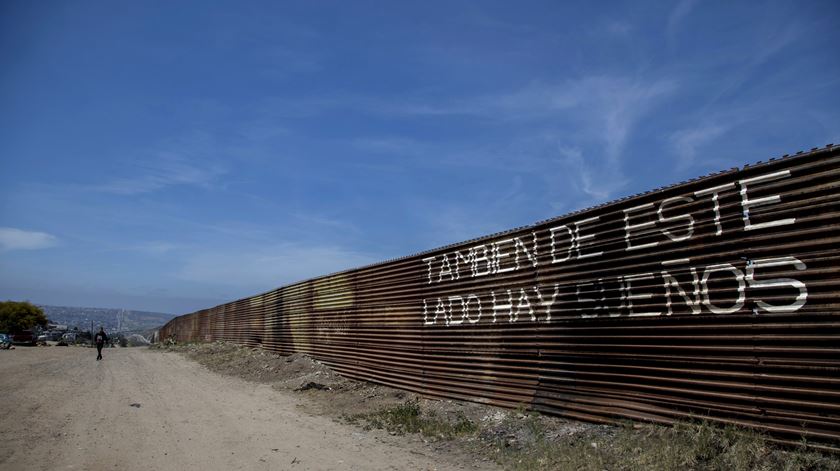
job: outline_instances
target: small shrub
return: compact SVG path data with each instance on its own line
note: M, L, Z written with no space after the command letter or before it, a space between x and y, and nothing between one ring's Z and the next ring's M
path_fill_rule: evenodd
M505 469L520 470L664 470L718 470L722 471L771 470L807 471L818 470L840 470L840 460L836 457L805 449L784 449L773 445L764 435L751 430L729 425L723 427L707 422L678 423L672 427L653 425L623 426L607 436L588 433L551 442L541 435L529 446L519 449L505 448L501 442L495 447L497 460Z
M361 424L367 429L384 429L397 434L416 433L437 439L450 439L460 436L472 434L477 431L477 425L460 412L453 420L440 417L433 412L423 413L417 400L410 400L396 406L390 407L371 413L353 415L347 418L350 423Z

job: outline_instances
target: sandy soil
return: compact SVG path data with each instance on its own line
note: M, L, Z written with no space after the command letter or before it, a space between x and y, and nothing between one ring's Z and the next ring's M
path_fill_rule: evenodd
M192 470L296 470L463 469L463 463L457 463L403 437L365 431L305 412L300 397L264 385L216 374L175 353L155 352L140 348L104 350L104 361L95 361L95 350L75 347L32 347L0 352L0 469L150 470L165 469ZM486 469L490 463L484 462L479 467Z

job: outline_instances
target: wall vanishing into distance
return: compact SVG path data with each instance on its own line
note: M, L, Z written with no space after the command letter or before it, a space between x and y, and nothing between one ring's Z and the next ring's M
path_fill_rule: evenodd
M371 381L428 395L530 409L587 421L646 420L664 423L699 416L723 423L738 423L773 433L781 439L797 440L800 435L840 447L840 153L831 146L772 161L729 170L528 226L383 263L313 279L173 319L159 331L162 339L172 336L179 341L229 341L286 354L301 352L311 355L347 377Z

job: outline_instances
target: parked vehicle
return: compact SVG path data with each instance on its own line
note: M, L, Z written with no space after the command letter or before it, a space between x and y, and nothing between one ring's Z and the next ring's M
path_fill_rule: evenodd
M33 331L29 330L25 330L11 334L11 340L13 344L18 345L29 345L33 346L36 345L36 336Z
M0 333L0 349L9 349L11 346L11 340L10 336L4 333Z

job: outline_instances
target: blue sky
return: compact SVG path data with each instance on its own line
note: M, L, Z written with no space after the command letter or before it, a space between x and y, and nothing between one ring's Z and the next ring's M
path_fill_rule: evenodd
M709 2L684 0L675 2L227 2L5 1L0 8L0 298L51 304L114 307L183 313L270 289L294 281L404 255L533 222L714 171L840 141L840 35L838 2Z

